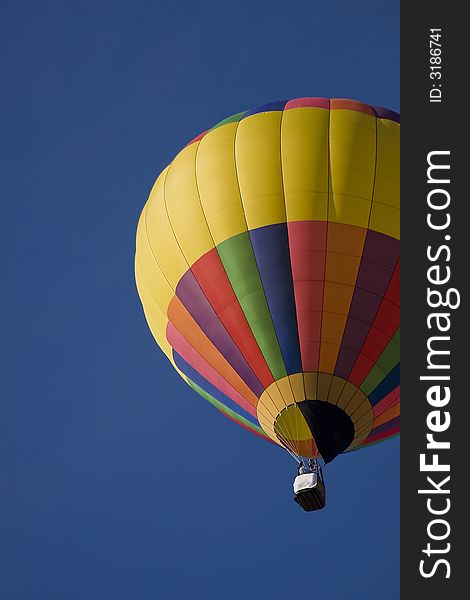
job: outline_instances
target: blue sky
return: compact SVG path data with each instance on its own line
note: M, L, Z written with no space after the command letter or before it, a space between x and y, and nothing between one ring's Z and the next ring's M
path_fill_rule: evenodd
M186 387L157 348L147 328L134 285L133 262L136 221L155 178L187 141L228 115L274 100L302 96L349 97L399 110L399 3L279 1L114 2L3 2L0 23L2 151L2 311L6 341L2 350L2 416L0 426L1 567L0 596L6 600L101 600L285 598L297 595L343 600L396 599L399 593L399 440L337 458L326 470L329 504L321 513L305 514L290 499L295 464L287 454L231 423Z

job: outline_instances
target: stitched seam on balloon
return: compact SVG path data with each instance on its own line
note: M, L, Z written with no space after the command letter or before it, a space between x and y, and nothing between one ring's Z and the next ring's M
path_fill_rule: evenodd
M320 373L320 367L322 344L323 323L325 300L326 278L326 272L328 249L329 216L330 206L330 195L331 173L331 144L330 140L331 132L331 99L328 100L328 122L327 145L328 166L327 169L327 212L325 239L325 254L323 270L323 281L322 298L321 313L322 317L320 322L319 341L319 350L318 357L317 372ZM318 382L319 378L317 375L316 386L316 398L318 398ZM330 381L330 386L328 392L330 391L332 381ZM344 382L342 390L346 384L346 382ZM338 399L342 392L341 389Z

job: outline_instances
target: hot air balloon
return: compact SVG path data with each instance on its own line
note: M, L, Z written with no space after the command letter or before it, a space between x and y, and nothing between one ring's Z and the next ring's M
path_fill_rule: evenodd
M301 98L268 104L225 119L190 142L159 175L142 212L137 229L135 267L136 282L146 319L157 343L189 386L226 416L252 432L284 448L299 461L299 474L323 483L318 460L328 463L340 454L382 441L399 433L399 349L399 115L390 110L347 99ZM295 491L299 501L302 489Z

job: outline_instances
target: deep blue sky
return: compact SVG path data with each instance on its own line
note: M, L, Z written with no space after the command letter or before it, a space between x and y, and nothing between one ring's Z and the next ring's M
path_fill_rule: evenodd
M331 600L397 600L399 583L399 440L338 458L326 471L329 499L327 510L306 515L290 500L295 464L287 454L232 424L185 386L158 349L147 328L133 282L135 224L155 177L186 142L224 117L273 100L303 96L350 97L399 110L399 40L398 1L223 1L83 1L3 2L0 21L2 157L2 321L6 339L2 351L0 450L1 557L0 596L5 600L145 600L270 598L327 598Z

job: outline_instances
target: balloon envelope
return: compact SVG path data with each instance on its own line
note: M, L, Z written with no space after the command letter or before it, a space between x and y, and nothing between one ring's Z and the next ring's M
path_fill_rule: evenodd
M274 103L229 117L190 142L156 180L138 224L135 267L137 286L147 320L155 339L184 380L204 398L237 423L303 457L322 456L327 462L341 453L386 439L399 432L399 116L394 112L355 101L340 99L304 98Z

